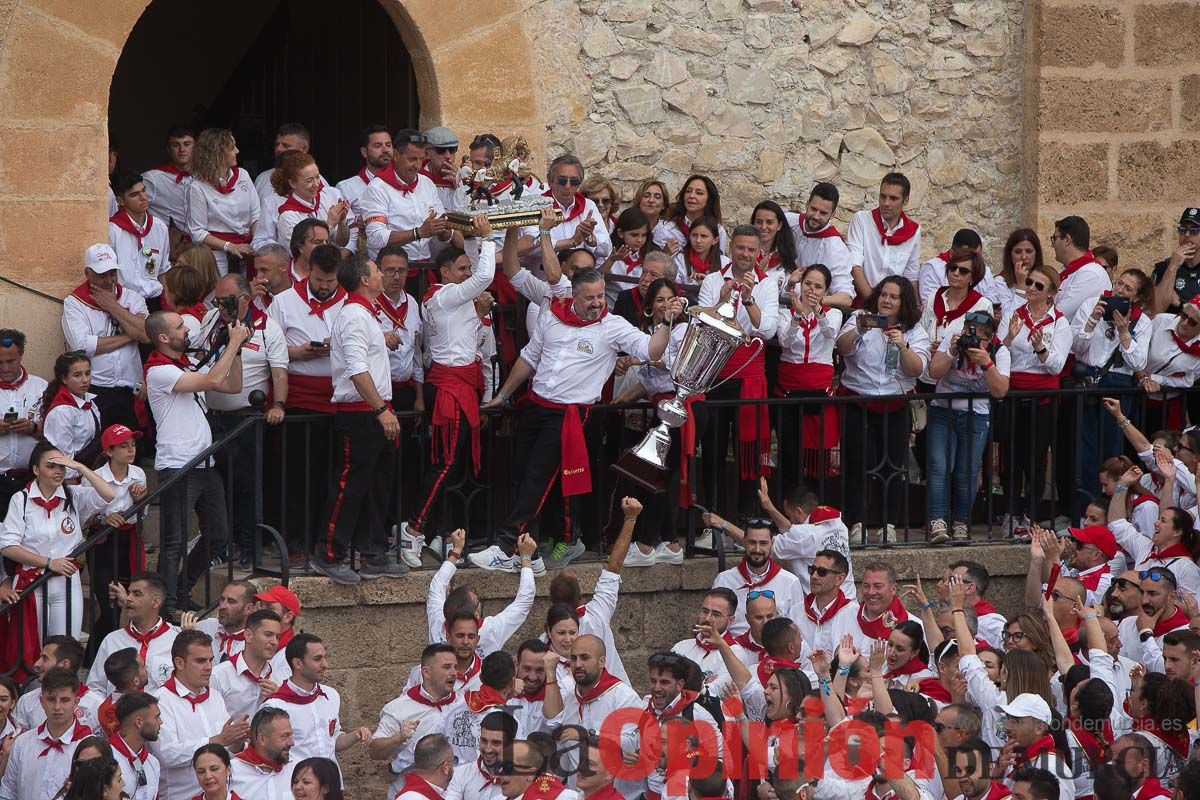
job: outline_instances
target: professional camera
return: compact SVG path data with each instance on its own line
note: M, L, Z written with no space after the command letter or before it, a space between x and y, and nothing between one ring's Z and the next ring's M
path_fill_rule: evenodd
M217 299L218 308L230 319L236 318L238 314L240 297L232 295Z
M991 315L985 312L976 311L968 314L964 321L964 328L957 341L956 346L958 355L957 368L961 370L969 369L971 365L967 350L981 348L990 351L990 345L994 334L995 324Z
M958 360L958 368L966 370L970 365L969 358L967 354L968 350L979 348L982 342L979 336L977 335L975 326L968 326L960 336L957 342Z

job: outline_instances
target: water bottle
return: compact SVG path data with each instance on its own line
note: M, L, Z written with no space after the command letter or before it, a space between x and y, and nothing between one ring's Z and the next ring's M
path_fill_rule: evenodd
M885 359L885 369L887 373L891 375L896 373L899 368L899 358L900 348L894 343L889 341L886 348Z

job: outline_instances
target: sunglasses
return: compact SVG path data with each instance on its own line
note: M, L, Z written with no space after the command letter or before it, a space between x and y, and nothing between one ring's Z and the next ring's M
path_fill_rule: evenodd
M772 590L755 590L747 593L747 601L751 601L763 597L771 599L775 599L775 592Z
M1119 590L1125 591L1123 590L1135 589L1140 591L1140 587L1132 581L1122 578L1118 578L1113 582L1115 587Z
M1046 285L1042 282L1036 281L1031 278L1027 278L1025 282L1026 287L1033 287L1040 291L1046 291Z
M1162 580L1167 582L1174 586L1177 584L1173 574L1163 569L1148 569L1139 571L1139 580L1149 580L1156 582Z
M432 149L439 154L444 155L453 154L457 152L457 147L433 147Z
M1193 327L1200 327L1200 322L1190 315L1186 313L1181 313L1181 322Z
M831 574L844 574L837 570L825 567L820 567L812 565L809 565L808 570L810 575L816 575L820 577L825 577Z
M959 265L952 265L947 265L946 270L947 274L953 274L968 275L972 274L973 270L971 267Z
M1196 236L1196 235L1200 235L1200 227L1180 226L1176 229L1179 234Z
M560 187L564 187L568 185L575 187L579 187L582 183L582 178L569 178L565 177L559 177L555 179L555 184Z

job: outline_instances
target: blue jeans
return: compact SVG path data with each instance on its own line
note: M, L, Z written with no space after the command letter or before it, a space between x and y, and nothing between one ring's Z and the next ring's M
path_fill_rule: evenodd
M930 405L928 412L927 438L928 466L927 485L928 489L929 519L947 519L947 491L952 491L952 521L969 522L989 429L989 415L949 409Z
M1122 455L1124 448L1124 438L1113 417L1102 405L1098 396L1085 398L1083 417L1080 433L1081 469L1080 483L1083 491L1087 496L1084 502L1089 502L1100 498L1099 471L1101 464L1109 457ZM1133 386L1133 379L1131 375L1110 372L1099 381L1098 386L1103 387L1129 388ZM1123 414L1134 420L1136 415L1134 397L1129 394L1119 395Z

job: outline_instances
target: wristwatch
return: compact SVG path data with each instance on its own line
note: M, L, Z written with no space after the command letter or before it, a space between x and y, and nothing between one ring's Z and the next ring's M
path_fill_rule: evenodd
M282 410L286 410L286 405L284 401L279 400L275 400L272 405L275 408Z
M380 416L390 410L389 405L386 403L378 408L372 410L376 416Z

